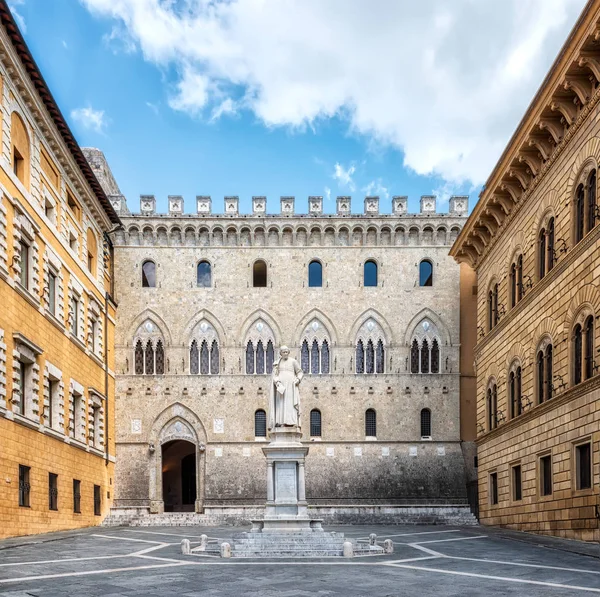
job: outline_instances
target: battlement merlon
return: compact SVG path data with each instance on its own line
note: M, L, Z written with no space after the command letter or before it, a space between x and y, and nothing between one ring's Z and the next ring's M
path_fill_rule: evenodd
M296 213L294 196L281 196L279 213L267 213L267 198L263 196L252 196L252 214L241 214L239 208L239 196L224 196L224 209L222 214L212 213L212 197L202 195L196 196L196 214L184 214L184 198L179 195L168 195L168 214L156 213L156 199L154 195L140 195L140 216L181 216L192 217L196 215L200 217L278 217L306 217L325 216L352 217L365 216L382 218L419 215L425 217L448 216L466 217L468 213L469 195L451 196L449 202L449 211L445 213L437 211L437 197L433 195L423 195L420 199L420 209L418 213L408 213L408 196L393 196L391 214L380 213L380 198L376 196L367 196L364 200L364 208L362 213L353 213L351 209L352 201L351 196L337 196L335 214L326 214L323 209L324 205L323 196L308 196L308 213ZM118 214L124 216L131 215L123 195L115 195L110 198Z

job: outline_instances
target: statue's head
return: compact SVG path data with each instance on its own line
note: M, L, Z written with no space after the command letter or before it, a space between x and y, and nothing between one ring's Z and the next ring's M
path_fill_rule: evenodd
M287 359L289 357L290 351L288 347L284 345L285 346L281 346L280 351L279 350L280 355L283 359Z

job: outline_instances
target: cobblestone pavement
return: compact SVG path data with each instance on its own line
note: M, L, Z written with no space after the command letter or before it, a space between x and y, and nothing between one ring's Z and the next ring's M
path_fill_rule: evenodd
M370 533L376 533L379 541L389 538L394 541L394 553L390 555L307 560L272 559L268 560L224 559L209 555L181 555L180 540L187 537L194 544L204 532L213 540L227 540L241 529L188 527L144 528L93 528L71 533L60 533L0 541L0 595L13 597L96 596L110 597L133 596L155 597L175 594L186 597L279 597L328 596L361 597L522 595L552 597L600 593L600 547L582 543L474 527L469 528L397 526L348 526L327 528L357 539L366 539Z

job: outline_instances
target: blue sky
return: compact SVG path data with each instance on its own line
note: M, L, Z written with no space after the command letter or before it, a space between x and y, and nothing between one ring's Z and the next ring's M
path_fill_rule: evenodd
M183 194L188 212L195 210L195 195L212 195L214 212L222 212L224 195L240 195L241 212L251 211L251 195L267 195L270 213L278 211L280 195L295 195L297 212L306 212L308 195L325 195L325 212L334 212L336 195L353 195L353 211L360 212L365 194L380 194L381 212L389 212L392 195L409 195L409 210L417 211L421 194L439 194L439 211L446 211L449 194L471 194L471 208L480 189L583 6L583 0L497 0L474 7L468 0L455 0L451 12L442 0L424 0L422 10L415 3L379 0L367 4L359 0L318 2L294 0L265 6L255 0L236 0L223 6L199 0L11 0L27 42L51 90L81 145L102 148L132 211L139 209L139 194L156 194L159 210L166 210L167 194ZM477 23L496 21L496 31L484 34ZM326 13L336 5L338 13Z

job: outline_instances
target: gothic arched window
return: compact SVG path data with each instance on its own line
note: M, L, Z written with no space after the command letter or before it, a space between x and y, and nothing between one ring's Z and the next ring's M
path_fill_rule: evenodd
M257 319L250 327L246 333L246 352L245 356L246 364L246 374L272 374L274 358L274 335L270 326L262 319Z
M431 261L427 259L420 261L419 272L419 285L422 287L429 287L433 285L433 266Z
M376 287L378 284L378 267L376 262L372 260L367 260L364 264L364 277L363 283L365 287Z
M383 330L379 323L372 318L368 318L361 326L358 331L356 345L356 372L370 374L381 373L385 373L385 339Z
M154 262L150 260L145 260L142 265L142 287L147 288L152 288L156 287L156 266Z
M355 369L356 373L364 373L364 348L362 340L358 340L356 348L356 364Z
M255 355L252 341L249 341L246 346L246 374L254 374L255 370L254 365L255 367L255 359L254 355Z
M212 283L212 270L211 265L207 260L203 260L198 263L197 268L197 287L202 287L206 288L211 287Z
M190 350L190 374L199 374L199 356L198 345L196 339L191 343Z
M306 327L302 335L301 352L301 366L304 372L314 375L323 374L328 374L330 371L330 336L328 330L319 319L313 319Z
M164 338L158 326L152 321L148 319L143 324L139 326L135 334L133 343L135 347L134 360L134 369L136 374L145 374L147 375L164 374L165 368Z
M430 320L426 318L417 325L413 333L413 339L411 345L411 373L420 373L424 374L435 373L440 373L440 336L436 326Z
M322 287L323 284L322 279L322 265L318 260L314 260L309 263L308 272L308 287Z
M555 241L555 222L554 217L551 217L548 222L547 229L547 270L548 272L552 270L554 266L555 262L555 251L554 247Z
M411 373L419 373L419 356L420 352L419 345L416 339L414 339L411 346Z
M310 413L310 437L321 437L322 432L321 413L318 409L313 409Z
M190 373L203 375L218 374L220 370L220 359L219 340L215 328L207 321L203 319L195 325L191 335L190 350Z
M267 426L266 411L260 409L255 412L255 424L254 422L255 429L254 433L255 437L266 437L267 433Z
M521 380L521 365L517 362L511 366L509 377L510 409L510 415L512 419L522 413Z
M135 347L135 360L134 358L135 366L135 374L140 375L144 373L144 353L142 345L142 341L138 340Z
M376 422L376 411L373 409L367 409L365 413L365 436L370 437L376 437L377 433Z
M253 287L267 287L267 263L263 260L257 260L253 265Z
M156 345L155 355L156 363L155 373L158 375L161 375L165 373L165 358L163 345L161 341L159 340Z
M431 411L426 408L421 410L421 438L431 438Z

